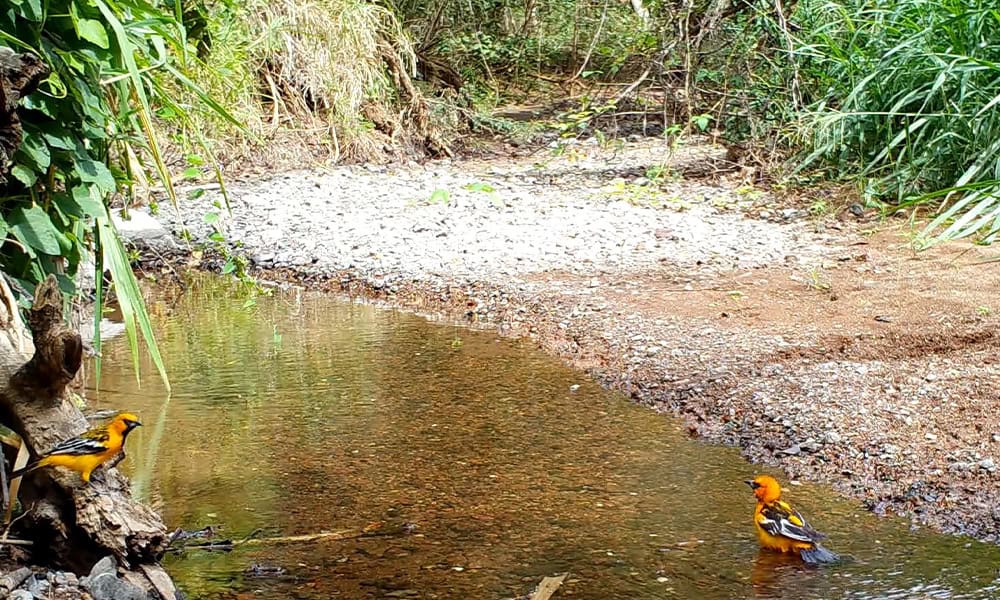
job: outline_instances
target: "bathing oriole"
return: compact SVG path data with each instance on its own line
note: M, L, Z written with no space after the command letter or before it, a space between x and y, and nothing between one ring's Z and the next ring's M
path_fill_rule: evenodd
M805 520L802 515L781 499L781 486L777 480L766 474L745 482L752 488L757 501L754 520L760 544L766 548L783 552L798 553L805 562L812 564L826 563L838 560L839 556L823 547L818 542L826 537L812 528Z
M141 425L136 415L122 411L105 424L93 428L77 436L66 440L58 444L33 463L10 474L12 479L39 468L49 466L61 466L79 472L84 482L89 482L91 474L98 467L114 457L122 450L127 436L134 428Z

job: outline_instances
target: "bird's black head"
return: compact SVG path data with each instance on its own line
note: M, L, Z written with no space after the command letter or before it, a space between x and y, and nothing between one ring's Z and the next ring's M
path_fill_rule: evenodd
M129 413L121 413L115 419L121 423L123 435L126 435L137 427L141 426L141 423L136 415Z
M760 487L761 487L761 484L754 480L746 480L745 483L749 485L751 489L755 490Z

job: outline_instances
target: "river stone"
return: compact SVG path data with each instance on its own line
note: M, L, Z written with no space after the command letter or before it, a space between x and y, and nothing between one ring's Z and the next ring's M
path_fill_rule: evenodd
M149 596L145 591L135 585L117 577L112 573L103 573L93 578L89 582L89 591L94 600L148 600Z
M9 600L35 600L35 596L29 591L21 589L19 589L11 592L8 596Z
M26 585L27 590L35 597L40 598L48 598L51 586L50 582L43 575L35 575L27 580Z
M99 560L92 568L89 575L91 579L93 579L102 574L116 574L117 566L115 558L109 555Z
M131 210L127 220L118 215L117 211L112 213L112 220L120 235L125 239L139 246L160 252L176 251L179 247L174 238L158 220L143 210Z

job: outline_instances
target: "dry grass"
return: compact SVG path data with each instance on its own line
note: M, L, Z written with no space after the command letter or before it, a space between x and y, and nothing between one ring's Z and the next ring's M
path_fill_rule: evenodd
M276 152L291 164L316 162L321 156L333 161L371 159L392 145L405 113L394 77L384 57L389 53L412 75L416 59L411 44L392 12L384 7L359 0L254 0L209 16L209 28L214 42L204 63L192 66L193 76L244 123L258 139L251 139L209 114L196 115L190 123L179 125L173 140L177 163L190 151L193 127L208 137L221 163L249 160L256 164L273 164L274 144L281 144Z

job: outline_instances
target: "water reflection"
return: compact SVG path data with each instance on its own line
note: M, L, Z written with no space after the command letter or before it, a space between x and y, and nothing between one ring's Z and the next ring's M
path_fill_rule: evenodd
M556 598L762 598L991 597L999 553L995 547L956 538L909 532L903 522L877 519L820 487L794 487L790 496L830 538L828 546L857 560L832 569L809 569L786 557L758 551L750 519L754 502L743 482L756 471L732 450L689 440L675 422L628 403L524 344L498 341L491 335L428 323L415 317L312 295L287 294L261 300L251 312L227 286L202 278L183 294L152 298L161 347L170 368L174 393L167 405L151 368L138 388L122 341L107 347L99 405L138 409L147 425L130 438L130 468L141 492L161 510L169 525L192 529L222 523L226 535L239 539L260 528L267 537L361 528L373 523L416 525L412 535L247 546L229 554L191 552L168 565L191 598L429 598L512 598L528 593L543 576L571 572ZM282 578L256 578L243 574L250 564L278 565L288 571Z

